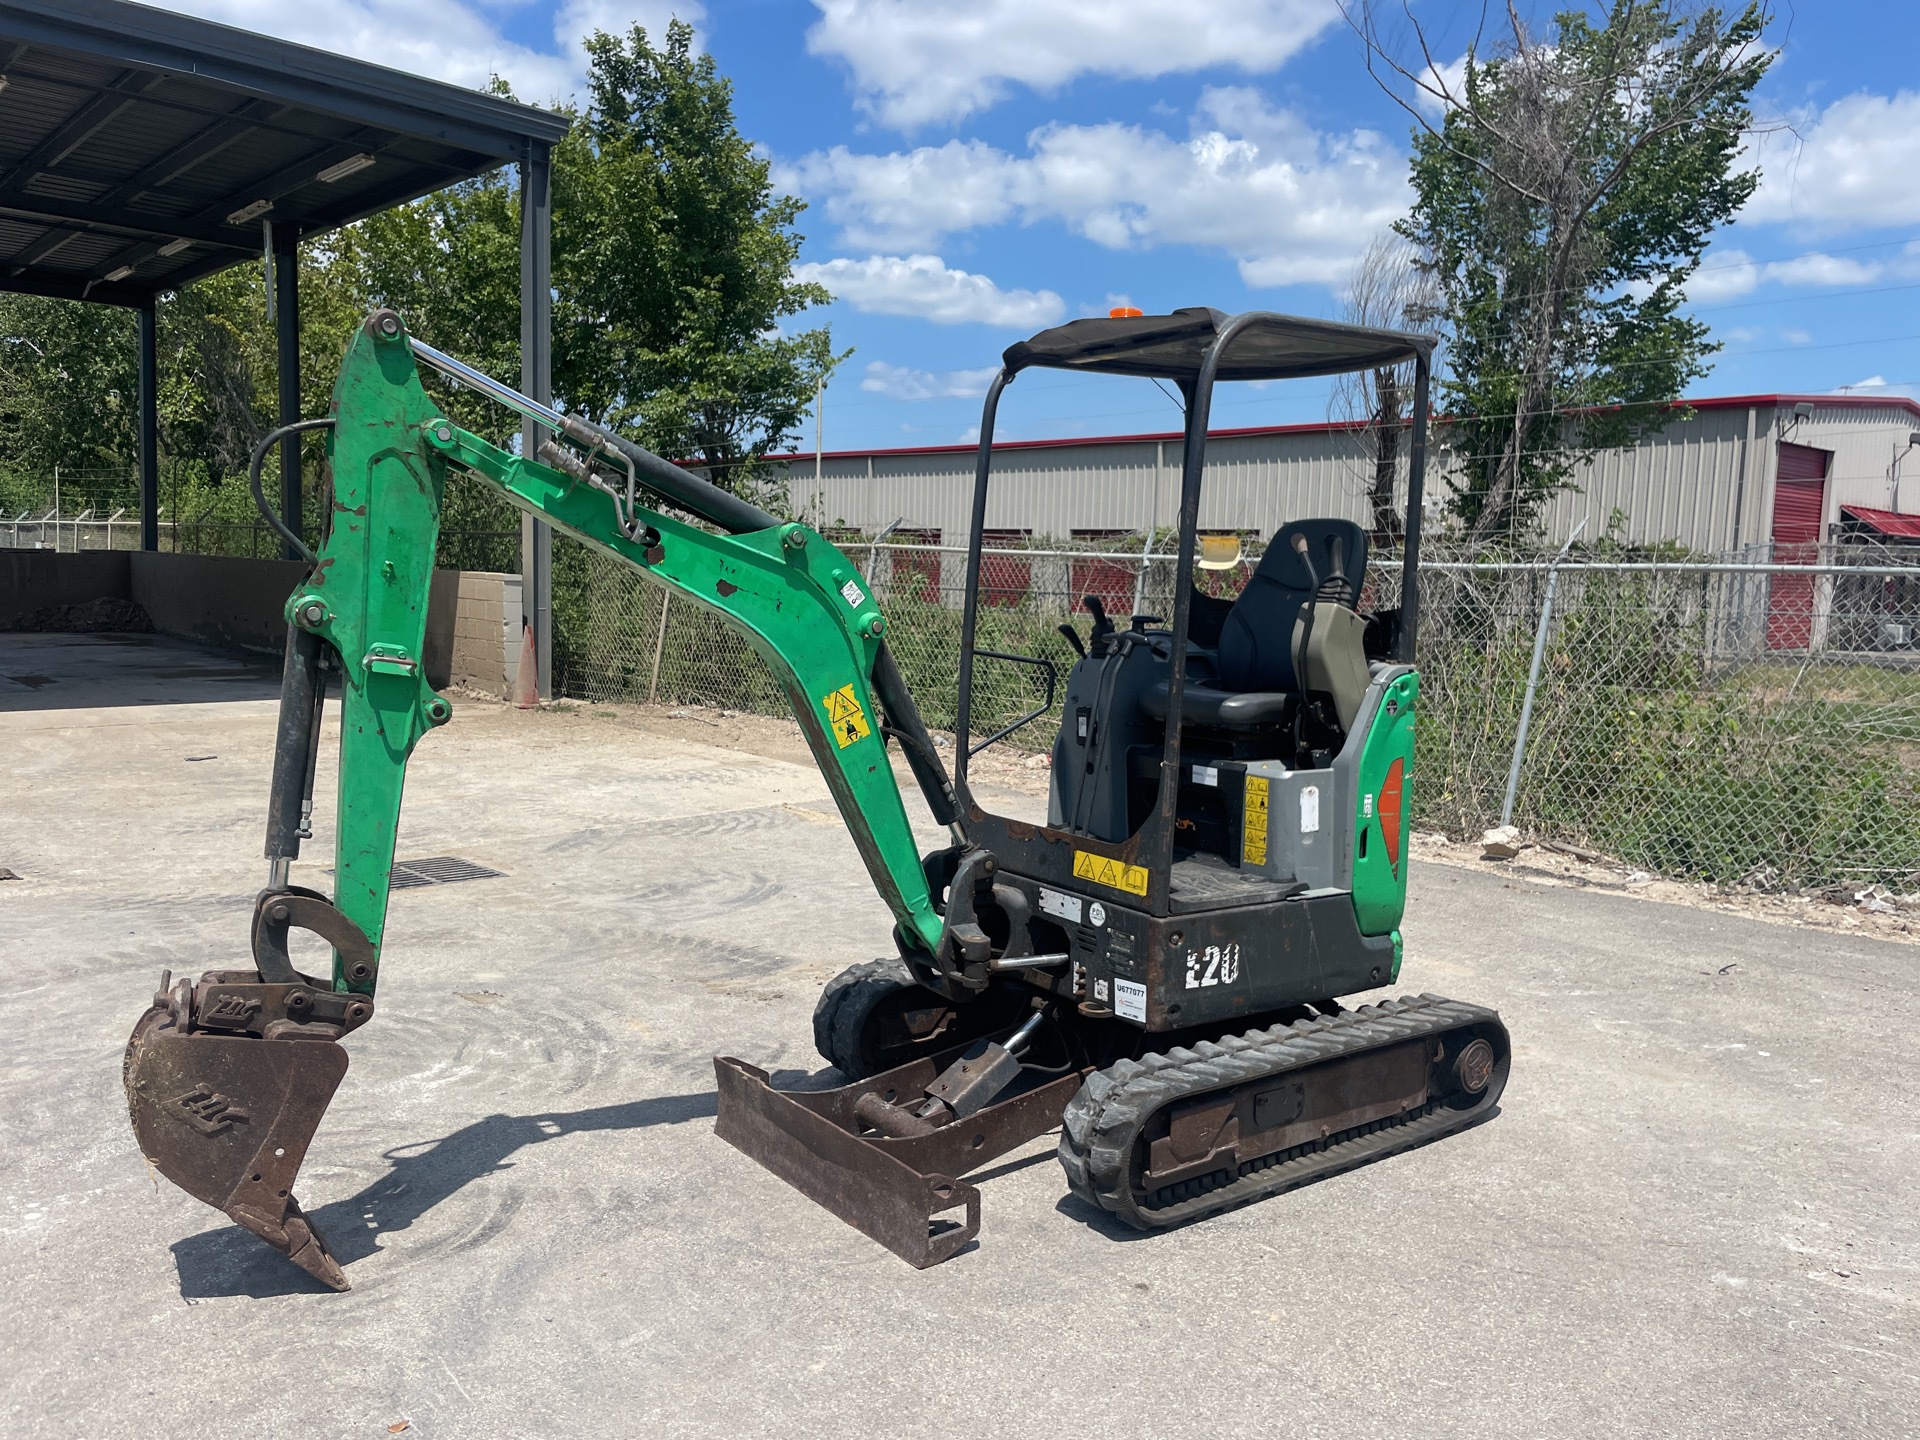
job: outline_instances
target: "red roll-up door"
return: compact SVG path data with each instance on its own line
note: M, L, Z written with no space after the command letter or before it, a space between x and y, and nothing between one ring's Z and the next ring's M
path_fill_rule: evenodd
M1778 466L1771 533L1774 562L1795 565L1814 565L1818 559L1820 532L1825 503L1825 484L1830 451L1784 442L1778 445ZM1775 574L1770 581L1767 646L1770 650L1806 650L1812 642L1817 581L1813 575Z
M891 552L892 593L894 598L914 598L929 603L939 603L942 598L941 554L934 548L942 542L939 529L896 529L891 539L896 545L930 547L923 550L897 549Z
M1098 558L1076 558L1070 562L1071 607L1077 610L1084 596L1091 594L1098 597L1109 614L1119 616L1131 613L1136 577L1134 566L1125 562ZM1102 541L1119 541L1135 533L1123 530L1072 529L1071 534L1075 541L1097 544Z
M1026 597L1031 585L1031 560L1020 556L1000 554L983 554L980 567L980 596L982 604L1009 606L1019 605ZM986 529L982 533L983 550L1019 548L1029 543L1032 533L1027 530Z

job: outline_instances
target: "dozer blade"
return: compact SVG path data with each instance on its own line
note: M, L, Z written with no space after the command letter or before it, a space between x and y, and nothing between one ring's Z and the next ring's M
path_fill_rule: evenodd
M127 1045L124 1079L132 1124L142 1153L167 1179L248 1229L333 1290L347 1291L349 1282L293 1195L293 1183L315 1132L347 1068L348 1052L331 1038L278 1038L190 1029L191 1002L155 1006L142 1015Z
M962 1045L837 1089L807 1092L774 1090L765 1071L731 1057L715 1057L718 1092L715 1134L916 1268L925 1269L952 1257L976 1238L980 1223L980 1192L960 1178L1052 1128L1083 1078L1077 1071L1006 1099L924 1135L895 1138L867 1130L856 1113L864 1096L888 1101L922 1095L969 1047Z

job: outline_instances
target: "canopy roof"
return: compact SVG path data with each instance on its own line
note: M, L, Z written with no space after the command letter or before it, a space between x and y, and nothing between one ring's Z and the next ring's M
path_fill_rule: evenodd
M1907 514L1848 504L1840 507L1844 516L1868 527L1882 536L1890 538L1920 540L1920 515Z
M1197 376L1206 351L1231 320L1245 321L1217 367L1220 380L1263 380L1319 376L1390 366L1430 355L1435 342L1431 336L1262 312L1236 317L1211 308L1189 307L1164 315L1078 320L1042 332L1005 350L1002 360L1009 374L1034 366L1190 381Z
M526 156L529 145L549 146L566 132L567 118L463 88L122 0L0 0L0 289L133 305L262 252L262 219L304 235L336 227Z

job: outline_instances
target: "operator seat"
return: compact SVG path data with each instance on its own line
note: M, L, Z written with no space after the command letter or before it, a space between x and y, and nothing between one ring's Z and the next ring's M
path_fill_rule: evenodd
M1217 649L1210 658L1203 647L1191 646L1182 717L1188 723L1236 731L1284 723L1303 686L1294 671L1295 628L1303 606L1315 598L1315 575L1323 598L1339 590L1328 581L1343 580L1347 605L1357 603L1365 577L1368 537L1358 524L1344 519L1308 519L1289 522L1276 534L1243 591L1220 622ZM1142 701L1149 714L1164 721L1169 703L1170 683L1164 680L1147 689ZM1305 538L1313 572L1295 546L1296 536ZM1190 637L1199 638L1198 627L1190 623Z

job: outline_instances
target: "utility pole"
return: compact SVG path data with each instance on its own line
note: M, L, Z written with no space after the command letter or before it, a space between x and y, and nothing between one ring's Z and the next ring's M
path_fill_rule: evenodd
M60 501L60 467L55 465L53 475L53 488L55 535L55 551L59 554L61 547Z
M822 479L824 392L824 374L816 380L816 435L814 504L818 504L821 491Z

